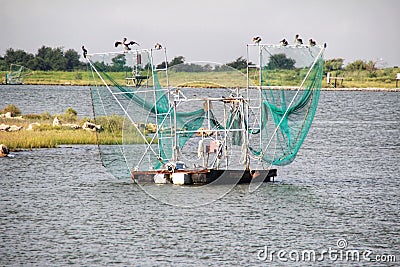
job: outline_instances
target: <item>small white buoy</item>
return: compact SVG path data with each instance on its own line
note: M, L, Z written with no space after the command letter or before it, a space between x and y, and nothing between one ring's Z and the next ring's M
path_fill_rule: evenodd
M191 184L193 183L191 177L192 176L185 172L173 172L172 175L172 180L173 184L180 185L186 185Z
M154 175L154 183L159 184L164 184L168 183L168 181L165 177L165 174L161 173L158 173Z

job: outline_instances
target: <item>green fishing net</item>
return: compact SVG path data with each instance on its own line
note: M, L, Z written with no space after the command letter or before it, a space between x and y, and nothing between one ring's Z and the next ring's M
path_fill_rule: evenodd
M323 73L323 47L259 45L250 47L256 51L253 55L248 51L248 68L239 71L222 64L206 62L186 63L167 68L166 60L158 60L154 50L137 50L126 53L109 53L88 55L93 109L96 121L101 123L110 134L98 133L99 142L103 162L109 169L144 170L159 169L172 160L183 160L189 165L211 168L240 169L252 167L289 164L294 160L309 130L317 108ZM205 158L200 148L210 153L215 142L223 144Z
M259 80L255 81L260 87L260 103L256 103L259 107L259 117L255 118L261 127L256 127L251 135L249 148L253 155L260 159L273 165L285 165L290 163L294 160L310 129L318 105L323 73L323 47L260 45L258 55L260 64L255 68L250 68L249 72L255 71Z

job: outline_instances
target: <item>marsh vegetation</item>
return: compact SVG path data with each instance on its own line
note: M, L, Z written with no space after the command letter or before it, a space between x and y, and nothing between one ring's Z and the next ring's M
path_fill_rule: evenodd
M144 141L135 127L124 120L124 117L115 115L109 116L102 116L95 119L87 117L78 117L77 113L73 108L69 108L62 114L51 114L47 112L40 114L22 114L19 109L13 105L7 105L0 113L4 114L10 110L14 110L11 118L3 115L0 119L0 125L15 125L18 130L12 131L4 130L0 132L0 143L2 143L12 150L19 149L48 148L56 147L60 145L77 144L102 144L106 145L117 144L121 144L122 140L126 143L143 143ZM86 122L101 125L101 130L93 130L81 128ZM59 125L54 125L54 119L57 118L63 124Z

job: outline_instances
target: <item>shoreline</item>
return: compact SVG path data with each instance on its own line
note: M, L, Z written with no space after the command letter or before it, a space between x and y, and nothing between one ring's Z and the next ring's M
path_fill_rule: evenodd
M322 86L321 91L347 91L374 92L400 92L400 87L398 88L390 88L368 87L349 87L337 88L323 87ZM88 83L75 83L67 82L65 83L34 83L14 84L16 85L10 84L0 83L0 86L7 86L5 85L14 86L23 85L32 86L36 85L45 86L75 86L88 87L92 85ZM274 87L273 89L297 90L297 88ZM184 88L192 88L190 87L181 87Z
M350 88L321 88L321 91L351 91L370 92L400 92L400 88L373 88L375 87L367 88L358 88L352 87Z

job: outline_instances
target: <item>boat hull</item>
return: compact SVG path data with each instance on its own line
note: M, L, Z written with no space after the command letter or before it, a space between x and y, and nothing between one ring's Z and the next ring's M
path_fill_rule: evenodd
M172 173L164 170L154 171L132 171L132 178L134 182L139 184L152 183L157 183L157 177L164 176L166 183L171 183L183 185L190 184L230 184L234 183L243 184L249 183L254 179L258 179L258 181L267 182L273 181L277 175L277 169L261 170L225 170L205 169L200 170L178 170Z

